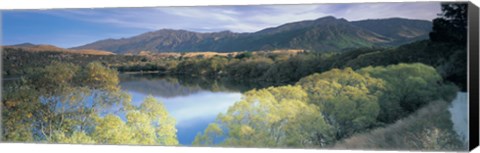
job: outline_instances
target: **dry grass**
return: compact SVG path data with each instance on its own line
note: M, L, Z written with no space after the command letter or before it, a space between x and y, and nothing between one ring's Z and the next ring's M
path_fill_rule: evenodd
M36 46L28 47L17 47L7 46L3 46L3 48L7 48L20 49L27 51L34 52L48 52L46 51L54 52L71 53L76 54L80 54L99 55L114 55L114 53L106 51L99 50L85 49L75 50L71 49L67 49L58 47L51 45L34 45Z
M402 119L392 124L382 128L375 129L367 133L358 134L339 142L333 147L336 149L356 149L379 150L419 150L440 151L438 150L447 151L464 151L468 148L458 139L458 135L452 130L452 123L450 119L450 114L447 109L449 103L436 101L426 106L407 118Z
M70 50L67 52L72 53L84 54L97 55L112 55L116 54L108 51L96 50L86 49L82 49L80 50Z
M184 52L186 53L171 52L153 53L149 51L140 51L138 55L146 56L163 57L172 57L176 58L183 57L191 58L194 57L211 58L215 56L220 56L227 57L229 56L234 57L240 54L245 53L243 52L227 52L229 53L217 52L210 51L204 52ZM253 51L252 54L255 55L263 55L270 54L270 55L274 54L278 55L280 54L289 55L293 55L304 52L304 50L296 49L286 49L282 50L262 51Z

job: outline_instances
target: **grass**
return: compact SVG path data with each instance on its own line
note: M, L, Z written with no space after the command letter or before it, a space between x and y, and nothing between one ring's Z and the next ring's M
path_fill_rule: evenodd
M114 53L107 51L98 50L88 49L78 49L80 50L68 49L60 48L55 46L49 45L34 45L36 46L28 47L21 47L3 46L3 48L5 48L20 49L31 52L46 52L44 51L52 52L71 53L76 54L80 54L99 55L113 55Z
M244 53L242 52L230 52L226 53L220 52L184 52L186 53L170 52L154 53L147 51L141 51L138 55L145 56L166 57L173 57L177 58L181 57L186 58L184 57L190 58L194 57L211 58L215 56L220 56L227 57L229 56L234 57L238 55ZM304 52L304 50L298 49L282 49L284 50L278 49L280 50L262 51L252 51L252 54L255 55L293 55Z

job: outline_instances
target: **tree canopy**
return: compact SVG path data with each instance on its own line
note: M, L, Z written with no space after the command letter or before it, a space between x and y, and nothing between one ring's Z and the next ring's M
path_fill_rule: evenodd
M456 89L454 86L443 83L442 78L433 67L418 63L413 64L404 64L392 65L385 67L367 67L359 70L360 74L368 75L385 80L385 90L383 95L379 97L380 101L381 111L378 119L383 122L390 123L415 111L421 107L432 101L439 100L451 101L453 99Z
M462 45L466 45L467 36L468 14L468 3L454 3L448 2L450 3L442 3L441 6L442 13L439 14L439 17L433 20L433 28L429 38L433 41L442 42L453 42L458 43Z
M199 134L195 140L194 145L209 145L216 144L219 140L221 145L230 146L265 147L281 147L285 146L298 147L305 147L317 145L321 145L330 140L331 135L329 135L331 128L324 120L322 115L318 111L320 110L314 105L306 103L307 93L303 91L301 87L297 86L283 86L281 87L274 87L246 92L241 100L228 109L228 113L219 115L216 123L210 124L203 134Z
M384 87L384 80L373 78L366 75L362 75L354 71L350 67L342 70L338 69L334 69L320 74L314 74L301 79L297 84L303 87L309 96L309 102L318 106L323 114L326 118L329 124L333 125L336 130L336 138L339 139L350 135L355 132L370 127L375 121L380 109L378 102L378 97L381 93Z
M444 83L441 77L434 68L420 63L413 64L400 64L387 66L367 67L355 71L351 68L335 69L321 73L316 73L300 79L294 86L290 85L251 90L243 94L243 98L228 109L227 113L218 115L217 120L196 136L193 145L216 146L214 145L229 146L254 147L327 147L351 136L371 129L380 127L386 123L392 123L412 113L433 101L451 101L456 92L456 88L449 84Z
M152 97L147 97L140 106L134 106L130 104L130 97L119 89L117 71L106 67L99 63L91 63L83 67L68 63L55 62L40 69L35 73L29 74L14 84L7 86L2 92L2 118L2 138L7 141L63 143L84 143L111 144L178 145L176 135L175 120L169 116L167 111L163 105Z

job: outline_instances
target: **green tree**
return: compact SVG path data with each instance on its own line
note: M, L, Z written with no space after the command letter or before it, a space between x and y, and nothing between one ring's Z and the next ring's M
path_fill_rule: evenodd
M456 89L454 86L443 84L441 77L433 67L418 63L412 64L404 64L392 65L385 67L380 66L378 67L368 67L360 69L359 73L381 79L385 81L386 89L380 99L380 104L381 110L378 119L380 122L391 123L402 117L403 117L415 111L429 102L442 99L448 101L453 99Z
M192 145L199 146L211 146L215 145L215 140L222 139L220 138L224 135L223 131L217 123L212 123L208 125L208 127L204 130L203 134L199 133L196 136L193 142L192 141Z
M94 120L92 130L75 131L69 137L67 132L61 131L55 131L53 138L50 142L67 143L87 143L110 144L131 144L154 145L178 145L178 141L176 135L175 120L167 114L168 113L162 104L154 99L154 98L149 95L139 107L133 107L127 108L126 115L126 120L123 120L118 116L114 114L108 114L102 118L96 114L92 114L91 118Z
M323 121L323 116L318 112L318 108L314 105L306 103L307 95L299 86L284 86L280 87L274 87L258 90L253 90L246 92L241 100L228 109L227 114L220 114L217 118L217 123L210 124L203 134L198 134L193 145L213 145L215 141L224 136L224 138L219 145L232 146L255 147L305 147L323 145L329 140L331 127Z
M101 63L97 62L92 62L87 65L80 74L79 79L78 79L82 85L87 86L90 88L95 89L110 91L117 91L119 90L118 85L119 81L118 77L118 73L116 70L103 66Z
M441 7L442 12L439 15L439 17L433 20L433 26L432 31L429 35L432 42L429 49L427 51L431 54L429 57L437 60L434 65L437 68L444 79L454 82L464 91L466 91L467 85L467 41L468 11L468 3L460 2L441 3Z
M235 56L235 58L240 59L249 58L253 57L253 53L251 52L247 52L249 51L236 55L238 56Z
M374 125L377 116L380 110L378 102L378 96L381 95L384 85L383 80L370 77L371 76L358 74L350 68L342 69L335 69L319 74L317 73L303 78L296 84L303 87L303 88L308 94L310 103L317 105L329 124L334 126L337 140L344 138L354 133L365 129Z
M69 63L52 62L54 63L38 69L27 75L17 82L7 86L2 91L2 127L2 138L7 141L67 143L91 143L114 144L150 144L173 145L179 144L176 138L175 120L169 116L163 105L152 97L148 97L142 105L137 107L130 104L131 98L119 89L117 72L98 63L91 63L84 67L80 67ZM127 121L122 120L117 112L124 113Z
M228 77L232 78L233 79L242 81L247 80L254 80L260 78L274 63L271 59L262 57L259 57L255 58L250 58L243 60L239 60L232 62L228 65L226 69L228 70Z
M64 132L56 132L54 135L54 140L53 142L61 143L76 144L93 144L97 143L97 142L83 132L79 132L75 131L71 136L72 137L67 137Z
M92 134L97 143L102 144L135 144L134 139L133 139L135 135L133 132L123 120L119 117L115 115L109 114L102 118L97 117L95 125L95 130Z
M468 16L467 18L468 10L468 3L442 3L441 6L442 13L439 14L439 17L433 20L433 27L432 31L429 35L431 40L435 42L453 42L458 43L462 45L466 45L467 36L467 32Z
M178 141L176 135L177 130L175 127L176 122L174 118L169 115L166 109L161 102L158 102L153 96L148 96L144 101L139 108L139 113L144 114L144 118L148 119L147 125L153 126L152 128L154 133L151 135L155 135L155 144L170 145L177 145Z
M36 99L35 95L38 95L38 91L31 86L21 86L16 84L14 85L3 85L2 90L2 127L2 135L3 141L26 142L34 141L34 135L32 129L31 131L34 121L36 109L40 107L39 103L36 103ZM23 78L20 82L26 82Z

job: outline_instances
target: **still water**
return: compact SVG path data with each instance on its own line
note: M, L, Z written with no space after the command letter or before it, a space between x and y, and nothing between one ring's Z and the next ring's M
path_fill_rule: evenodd
M468 94L465 92L458 92L456 97L451 103L448 109L451 115L451 119L453 123L453 128L455 132L459 135L461 140L465 143L468 143L468 135L469 130L468 127L469 123L468 116Z
M177 135L180 145L191 145L197 133L202 132L208 125L208 124L213 122L219 113L225 113L228 109L228 108L241 99L241 88L237 86L224 84L216 81L209 81L198 79L181 79L170 77L146 75L130 75L125 74L120 76L120 84L121 88L132 96L132 103L135 105L140 105L146 97L150 95L155 97L157 100L162 102L168 111L176 120Z

